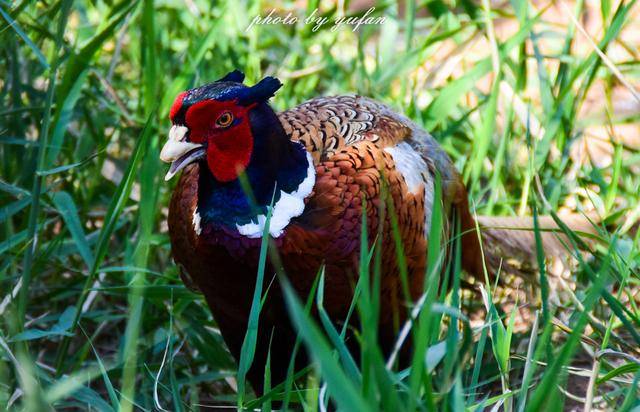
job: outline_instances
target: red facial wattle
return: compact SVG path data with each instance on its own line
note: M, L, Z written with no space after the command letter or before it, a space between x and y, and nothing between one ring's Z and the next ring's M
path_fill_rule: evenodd
M235 101L224 101L206 100L194 104L187 111L185 119L189 132L190 141L196 143L207 144L207 163L211 172L218 181L227 182L237 179L240 172L244 170L249 163L253 149L253 137L248 119L250 107L239 106ZM229 127L220 127L216 124L219 114L229 111L233 116L233 124Z
M207 150L207 161L209 168L216 179L222 182L228 182L237 179L239 175L249 164L253 148L253 138L248 127L241 125L238 131L231 131L209 139Z

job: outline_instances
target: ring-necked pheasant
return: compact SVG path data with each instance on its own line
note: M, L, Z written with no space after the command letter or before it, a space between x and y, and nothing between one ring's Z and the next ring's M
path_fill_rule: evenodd
M169 209L169 228L174 259L184 278L188 278L204 295L231 353L238 359L244 337L254 289L261 238L269 205L274 201L269 233L274 238L287 277L301 296L306 296L321 266L325 267L325 306L334 320L344 319L352 299L358 264L362 204L365 200L369 234L375 237L381 224L383 234L391 231L389 218L379 219L383 178L394 207L406 257L412 298L418 298L423 289L427 244L434 198L435 173L441 176L444 212L449 222L459 216L464 268L473 275L483 277L482 260L475 222L470 213L465 187L451 160L432 137L407 118L368 98L357 96L324 97L314 99L281 113L275 113L267 102L282 85L277 79L268 76L252 87L243 84L244 75L235 70L216 82L180 93L170 110L172 126L168 141L161 151L161 159L171 164L166 180L184 170L174 192ZM284 379L295 337L289 322L279 286L275 282L262 309L255 359L248 377L255 389L261 392L267 349L271 348L272 380ZM389 350L394 341L394 316L403 317L401 284L391 237L383 239L382 260L380 338L383 348ZM258 208L252 207L239 180L240 172L245 172Z

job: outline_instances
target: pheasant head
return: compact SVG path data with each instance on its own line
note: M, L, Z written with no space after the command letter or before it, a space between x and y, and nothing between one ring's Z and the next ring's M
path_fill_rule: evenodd
M276 114L267 102L282 85L275 77L265 77L253 86L243 85L244 73L233 71L215 82L180 93L176 98L170 110L171 129L168 140L161 151L160 159L171 164L165 179L168 180L191 163L199 162L198 193L198 203L194 222L202 222L203 228L230 230L249 237L260 237L269 206L274 202L273 219L270 231L273 236L280 236L292 218L300 215L304 208L304 199L311 193L315 179L315 169L310 155L302 144L290 140ZM255 205L251 205L238 177L244 173L251 188Z
M244 74L238 71L233 71L218 81L180 93L176 98L170 110L170 117L172 124L168 140L161 152L160 159L172 164L165 178L168 180L189 164L205 158L209 169L215 178L221 182L228 182L237 179L238 175L247 168L255 147L256 134L269 125L251 123L259 123L265 116L250 116L251 111L271 111L266 102L282 85L278 79L271 77L266 77L253 86L249 87L243 84Z

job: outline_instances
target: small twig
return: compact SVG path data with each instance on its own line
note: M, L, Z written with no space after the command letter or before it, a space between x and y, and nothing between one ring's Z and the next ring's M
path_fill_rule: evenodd
M585 403L586 399L583 397L578 396L571 393L566 390L559 385L557 385L557 387L564 395L573 400L578 402ZM597 402L603 401L601 400L603 399L600 395L599 397L595 397L593 400Z
M104 272L100 272L92 287L92 289L89 293L82 307L82 314L88 311L96 297L98 293L98 288L104 279L106 274Z
M567 326L562 323L558 318L554 317L553 317L551 321L552 321L553 325L568 334L570 334L574 332L574 330ZM585 343L594 348L598 347L599 345L598 343L586 335L580 334L580 337L581 341Z
M609 355L623 358L629 361L640 365L640 359L636 358L633 356L623 352L615 351L611 349L605 349L598 351L595 355L597 359L599 359L604 356Z
M318 64L316 65L307 67L307 68L291 71L285 71L280 73L280 76L287 79L294 79L304 77L321 71L325 68L326 64Z
M327 384L325 381L322 386L320 390L318 398L319 408L320 412L327 412L327 408L325 403L324 400L326 395L327 389Z
M123 101L121 100L116 91L109 81L109 80L102 76L99 72L94 70L92 73L100 82L105 89L105 90L120 110L127 124L127 126L132 127L136 126L136 122L132 120L132 117Z
M592 406L594 401L594 398L596 383L600 368L600 362L596 355L593 365L591 375L589 379L583 411L588 412L592 410Z
M6 295L0 304L0 315L1 317L4 313L7 307L17 296L19 292L22 285L22 278L19 278L11 293Z
M170 311L169 330L166 343L165 348L160 366L154 380L153 391L153 397L154 403L157 409L164 412L169 412L165 409L164 409L160 403L158 392L158 387L160 379L161 374L166 362L170 344L171 340L171 328L172 330L171 323L172 323L171 318L171 313Z
M563 366L561 369L571 375L583 377L588 378L591 374L591 370L572 366ZM610 379L612 381L624 384L631 384L632 380L622 378L618 377L614 377ZM510 356L511 358L520 360L524 362L527 360L525 356L515 354ZM548 366L547 362L536 360L531 360L538 365L544 367Z
M131 13L126 17L122 26L120 34L117 39L112 59L108 69L107 78L109 83L113 77L117 63L121 55L122 47L131 19Z

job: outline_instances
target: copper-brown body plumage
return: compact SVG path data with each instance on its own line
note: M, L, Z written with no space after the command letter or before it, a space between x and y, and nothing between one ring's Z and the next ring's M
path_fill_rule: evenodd
M381 220L384 181L395 212L406 258L412 299L416 299L423 292L428 228L424 227L430 221L436 172L441 176L445 221L450 223L454 215L460 216L461 230L470 232L463 237L465 267L472 272L478 271L480 255L473 220L469 214L466 192L458 174L448 157L431 137L412 122L383 105L364 97L343 96L328 98L317 98L277 115L289 139L301 142L313 158L316 176L313 192L306 198L304 212L291 220L284 232L275 242L287 277L300 295L306 297L321 266L325 269L325 307L334 321L338 323L345 318L353 296L353 288L357 280L361 215L365 203L370 243L378 234L383 233L380 326L381 345L386 351L392 347L398 324L406 314L388 212ZM198 199L199 169L203 163L189 166L178 182L170 204L169 224L174 260L204 295L231 353L238 359L246 328L255 283L260 239L249 239L237 233L203 230L199 235L194 227L194 214ZM296 335L289 322L279 286L275 280L261 314L256 356L249 378L256 389L261 390L264 363L270 346L274 382L284 378ZM420 184L416 184L415 177L407 175L407 167L421 162L427 167L416 171ZM406 157L407 165L400 166L395 162ZM267 271L267 282L274 272Z

